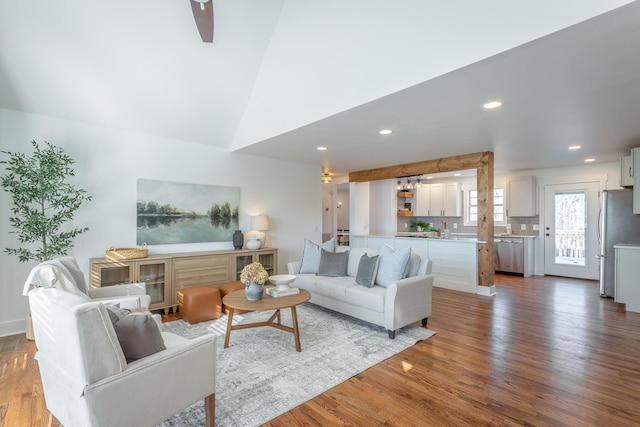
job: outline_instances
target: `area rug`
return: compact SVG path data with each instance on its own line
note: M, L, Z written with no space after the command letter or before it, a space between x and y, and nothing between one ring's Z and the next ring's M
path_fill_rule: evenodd
M399 330L394 340L389 339L387 331L383 328L307 303L297 307L302 352L296 352L293 334L269 327L236 330L231 333L229 348L223 349L227 317L213 321L190 325L184 320L164 323L163 330L191 338L207 333L217 334L216 426L258 426L322 393L374 365L412 346L417 342L431 337L436 332L417 326L411 325ZM202 426L205 420L203 402L200 401L161 424L162 427L177 426ZM233 317L234 323L250 323L266 320L272 312L252 312ZM282 324L292 325L290 310L285 308L282 312Z

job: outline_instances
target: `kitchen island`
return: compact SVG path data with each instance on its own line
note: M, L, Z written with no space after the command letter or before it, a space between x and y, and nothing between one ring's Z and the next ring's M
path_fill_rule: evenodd
M356 235L351 237L350 247L365 247L378 249L387 244L395 249L401 249L410 247L412 251L432 260L432 273L434 277L434 286L454 290L485 295L494 295L495 287L480 286L478 278L478 243L485 243L474 238L455 236L449 239L429 238L418 236L372 235Z

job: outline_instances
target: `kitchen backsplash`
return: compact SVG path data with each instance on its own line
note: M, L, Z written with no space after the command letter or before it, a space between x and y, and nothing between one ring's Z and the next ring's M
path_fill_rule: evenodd
M410 231L410 224L418 219L426 223L432 223L435 227L443 229L442 221L446 221L451 233L477 233L477 226L467 226L463 225L463 217L417 217L398 217L398 232ZM508 219L508 222L511 226L511 234L518 235L538 235L540 231L532 229L534 225L539 225L539 216L534 217L513 217ZM495 234L499 234L507 230L508 227L496 225L494 229ZM525 225L526 230L521 229L521 225ZM457 223L457 229L453 226Z

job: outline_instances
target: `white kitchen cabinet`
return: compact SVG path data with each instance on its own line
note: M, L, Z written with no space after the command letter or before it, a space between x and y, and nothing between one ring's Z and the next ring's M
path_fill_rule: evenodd
M634 187L634 182L632 160L632 156L625 156L620 158L620 178L619 185L622 187Z
M632 170L634 183L633 190L633 214L640 214L640 173L637 171L640 171L640 148L633 148L631 151Z
M414 201L414 216L429 216L430 203L431 187L430 185L423 185L420 187L415 189L414 192L415 196Z
M534 176L525 176L521 177L515 177L508 180L507 185L507 216L512 217L531 217L537 215L537 184Z
M626 304L626 311L635 312L640 312L640 283L637 279L640 273L640 245L628 244L619 244L614 245L615 253L615 267L614 271L615 277L614 281L615 287L614 298L616 302Z
M427 216L462 216L462 196L460 188L460 183L456 182L444 183L430 184L429 210L429 214Z

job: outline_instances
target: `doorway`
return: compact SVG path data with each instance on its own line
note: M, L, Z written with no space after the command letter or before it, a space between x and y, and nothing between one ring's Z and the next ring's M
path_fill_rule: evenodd
M597 220L599 204L599 182L585 182L570 184L546 185L545 190L544 270L546 275L553 275L595 280L599 279L598 264L596 257L598 253L597 230Z

